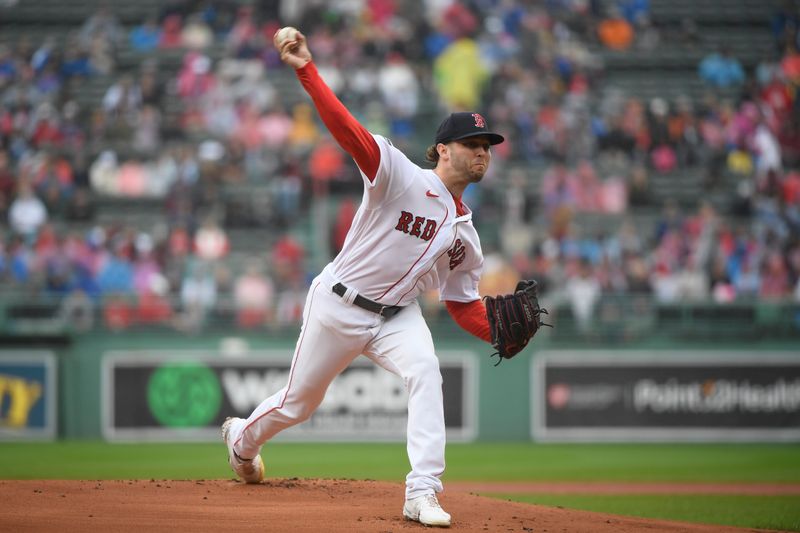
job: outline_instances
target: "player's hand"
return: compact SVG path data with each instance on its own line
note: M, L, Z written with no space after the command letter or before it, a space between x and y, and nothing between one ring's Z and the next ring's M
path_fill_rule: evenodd
M312 57L307 45L307 41L305 36L301 32L297 31L294 40L286 40L283 42L278 42L278 31L273 37L273 44L280 53L280 57L283 62L293 68L297 69L301 68L311 61Z

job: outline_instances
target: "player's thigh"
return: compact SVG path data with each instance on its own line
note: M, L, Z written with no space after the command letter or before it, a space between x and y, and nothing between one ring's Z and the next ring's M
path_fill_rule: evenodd
M433 373L438 374L439 368L432 336L418 304L414 302L396 316L384 322L378 333L367 346L364 354L380 366L404 378Z
M290 379L293 385L290 390L303 396L312 391L324 391L332 380L363 351L364 347L372 337L361 315L353 312L352 306L343 304L338 296L333 295L320 284L314 283L311 288L304 315L304 321L293 358Z

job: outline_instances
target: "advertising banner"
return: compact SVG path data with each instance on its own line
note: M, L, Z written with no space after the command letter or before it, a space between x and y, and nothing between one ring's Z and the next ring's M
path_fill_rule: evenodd
M56 399L57 395L56 362L54 354L48 352L21 350L0 351L0 440L23 439L52 439L56 437L57 427Z
M149 351L106 354L104 358L103 383L103 431L106 439L128 441L162 440L219 440L219 427L227 416L247 417L261 402L288 384L291 354L284 352L260 352L243 359L226 359L215 355L187 352L177 354ZM364 358L359 358L332 382L321 405L310 419L279 434L279 440L405 441L407 396L401 379ZM472 441L477 434L476 407L476 376L472 356L463 352L444 352L440 357L445 399L445 416L449 441Z
M541 353L533 362L532 426L534 439L545 441L697 441L701 440L788 441L800 440L800 355L787 353L697 352L692 353L663 351L650 352L563 351Z

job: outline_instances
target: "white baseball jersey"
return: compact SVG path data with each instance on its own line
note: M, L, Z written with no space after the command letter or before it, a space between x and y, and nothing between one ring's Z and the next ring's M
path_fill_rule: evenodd
M442 300L467 302L479 299L478 283L483 261L478 235L472 223L472 212L457 216L455 200L437 175L431 170L421 168L412 162L387 139L374 135L380 150L380 164L374 180L370 181L362 172L365 188L362 202L355 216L341 252L326 269L331 276L366 297L387 305L407 305L421 293L430 289L438 289Z

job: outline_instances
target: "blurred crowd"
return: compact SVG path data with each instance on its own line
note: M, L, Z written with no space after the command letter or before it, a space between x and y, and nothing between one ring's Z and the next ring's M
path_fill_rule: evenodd
M121 24L109 2L65 35L29 35L0 43L0 284L10 289L57 298L70 316L91 317L95 307L110 327L159 322L195 331L221 309L233 313L242 328L297 322L307 282L318 267L295 235L298 223L322 200L336 207L323 243L327 257L339 250L361 188L355 167L335 145L271 45L272 34L282 25L293 24L305 33L323 78L369 130L385 135L420 163L435 124L447 111L479 109L509 141L495 147L493 168L482 184L465 192L485 244L484 294L507 292L520 276L539 278L549 298L570 303L575 317L589 317L596 302L608 293L644 293L663 303L711 300L722 303L749 299L800 300L800 108L795 93L800 80L799 16L791 1L776 10L764 32L772 31L774 45L753 68L745 68L728 47L713 50L697 64L697 76L708 87L702 98L664 96L647 100L607 86L605 54L655 53L661 46L702 47L702 31L689 19L676 28L660 28L652 21L649 0L427 0L421 3L396 0L309 1L170 0L132 26ZM652 181L683 173L697 175L706 197L688 206L658 196ZM128 201L157 206L157 221L135 228L113 218L114 207ZM246 250L233 249L229 234L243 227L262 237ZM85 94L100 83L101 93L92 101ZM594 215L617 224L586 224ZM441 308L432 297L424 302L432 313Z

